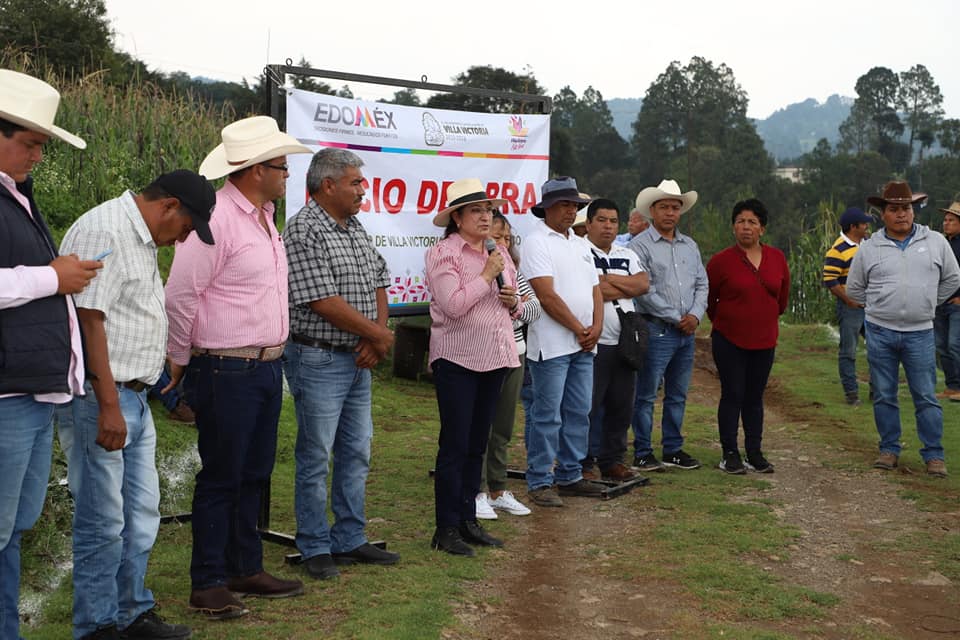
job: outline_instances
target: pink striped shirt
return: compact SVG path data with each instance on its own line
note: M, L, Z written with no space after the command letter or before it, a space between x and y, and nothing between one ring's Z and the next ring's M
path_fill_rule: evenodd
M34 300L56 294L59 284L55 270L49 266L21 266L0 269L0 309L17 307ZM67 304L71 346L71 358L68 375L68 383L71 393L59 393L37 394L33 396L35 401L57 404L69 402L73 395L83 396L84 366L82 344L78 320L72 296L64 296ZM4 172L0 172L0 185L6 188L31 216L33 215L28 198L17 189L15 180ZM7 394L0 397L8 397L21 394Z
M459 234L454 233L439 242L426 252L426 272L427 286L431 294L430 311L432 322L430 337L430 362L442 358L471 370L481 372L504 367L518 367L519 363L510 312L499 300L496 281L488 283L480 276L488 257L486 252L471 248ZM508 286L516 287L516 269L508 253L497 246L505 261L504 280ZM513 315L518 316L522 311L522 301Z
M281 237L272 221L273 203L264 204L263 210L269 229L269 233L260 225L258 211L229 179L217 193L217 201L210 224L216 245L206 245L194 233L178 246L165 289L166 307L169 320L168 354L176 364L188 364L192 347L214 349L273 346L285 343L289 329L287 262Z

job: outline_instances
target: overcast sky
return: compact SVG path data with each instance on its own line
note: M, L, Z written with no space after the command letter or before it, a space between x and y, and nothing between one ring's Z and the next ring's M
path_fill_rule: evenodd
M579 96L591 84L605 99L640 97L673 59L685 64L695 55L730 66L750 100L748 115L763 119L778 109L811 97L821 101L835 93L855 97L855 80L875 65L901 72L918 63L926 66L942 90L947 117L960 117L960 29L960 4L955 0L872 1L681 0L644 3L627 0L595 0L579 3L485 0L479 2L395 0L246 2L214 0L105 0L118 47L143 60L149 68L233 81L254 78L267 63L280 64L305 57L315 68L407 79L449 84L454 76L474 65L491 65L521 74L529 68L551 96L568 84ZM391 96L396 88L350 84L356 97L373 99Z

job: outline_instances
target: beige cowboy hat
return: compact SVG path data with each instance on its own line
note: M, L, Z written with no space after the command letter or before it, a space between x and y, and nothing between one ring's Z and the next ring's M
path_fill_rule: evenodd
M83 139L58 127L53 124L58 109L60 98L59 92L44 81L12 70L0 69L0 117L13 123L59 139L79 149L86 149L86 143Z
M268 116L255 116L231 123L222 129L222 143L210 152L201 164L198 172L209 180L213 180L254 165L277 157L291 154L312 153L311 149L299 143L296 138L280 131L276 121Z
M640 191L636 197L635 206L645 217L650 218L650 207L659 200L670 199L680 200L682 204L680 214L684 213L694 206L698 198L697 192L693 190L682 193L677 182L666 178L656 187L647 187Z
M507 200L489 198L481 181L476 178L467 178L452 182L448 186L446 192L447 207L437 213L433 220L434 226L445 227L449 224L451 212L465 205L480 202L490 202L495 208L506 204Z
M946 209L943 208L937 209L941 212L945 214L952 214L960 218L960 202L955 201Z

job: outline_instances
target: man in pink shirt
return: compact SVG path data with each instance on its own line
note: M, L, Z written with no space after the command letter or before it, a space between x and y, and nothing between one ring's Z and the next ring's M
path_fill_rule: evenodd
M43 146L52 136L82 150L86 142L53 124L61 95L47 83L15 71L0 70L0 239L0 369L0 565L0 638L19 638L18 606L20 567L20 540L23 532L33 526L41 512L50 472L54 406L71 401L73 394L82 394L84 365L76 311L70 295L83 290L103 263L79 259L77 255L59 256L49 230L32 196L31 170L42 158Z
M288 332L287 260L281 237L273 222L274 200L285 194L286 155L311 151L280 130L273 118L258 116L235 122L222 129L223 142L206 157L198 171L210 179L229 176L219 192L210 227L218 242L212 247L190 238L178 246L166 287L166 303L169 320L168 354L173 388L183 375L185 399L195 411L202 470L197 474L192 517L193 541L190 607L213 619L235 618L248 612L233 594L275 598L299 595L303 589L301 581L279 579L262 570L262 545L257 526L261 492L273 469L282 393L281 357Z

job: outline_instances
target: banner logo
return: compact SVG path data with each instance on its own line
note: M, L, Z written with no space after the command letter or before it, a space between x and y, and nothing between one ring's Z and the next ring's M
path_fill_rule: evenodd
M445 139L443 131L439 123L433 115L428 112L424 112L422 116L422 123L424 130L424 141L427 146L442 146Z

